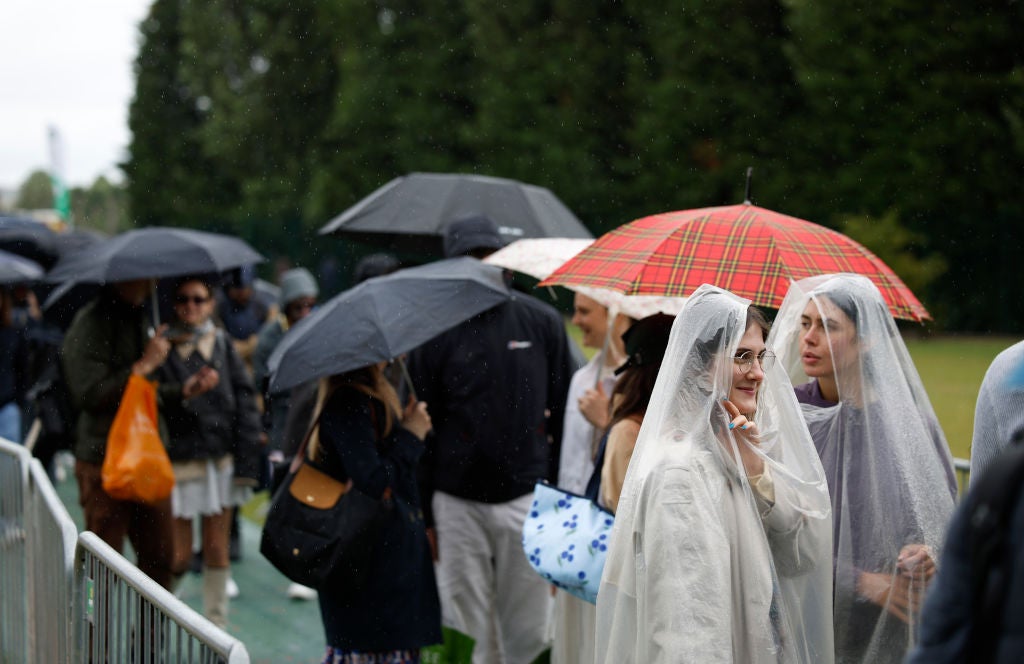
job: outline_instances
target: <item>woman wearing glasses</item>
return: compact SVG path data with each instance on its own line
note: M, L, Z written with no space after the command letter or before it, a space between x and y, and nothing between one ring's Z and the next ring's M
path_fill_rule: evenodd
M202 519L203 593L203 612L215 625L226 626L228 600L226 587L229 579L229 535L232 510L247 501L258 478L260 424L253 384L244 364L224 332L214 326L211 317L215 307L210 284L197 276L179 280L174 292L175 321L169 332L173 347L158 374L161 383L182 384L192 376L213 387L203 394L175 403L160 404L171 436L166 445L174 468L176 483L172 493L172 510L174 517L173 571L179 578L187 569L192 556L193 518Z
M835 596L834 615L836 660L840 662L901 662L914 640L916 619L924 591L936 570L936 558L955 504L956 484L949 450L921 381L879 290L865 277L847 274L813 277L793 284L780 310L769 343L778 351L782 367L789 373L827 477L833 509L833 543Z
M762 314L746 301L714 286L698 287L676 319L623 486L597 602L598 662L832 662L832 646L829 547L829 500L824 476L791 388L766 348L767 324Z

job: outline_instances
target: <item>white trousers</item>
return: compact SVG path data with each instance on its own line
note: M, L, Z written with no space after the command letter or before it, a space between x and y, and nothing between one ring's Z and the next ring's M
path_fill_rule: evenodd
M522 547L522 525L532 502L532 493L505 503L492 504L466 500L443 493L435 493L432 501L438 542L439 559L436 571L442 610L442 623L476 640L473 659L474 664L530 664L547 646L547 632L553 601L549 585L530 567Z
M593 664L595 659L596 623L596 606L560 590L556 594L552 624L553 638L551 656L551 664Z

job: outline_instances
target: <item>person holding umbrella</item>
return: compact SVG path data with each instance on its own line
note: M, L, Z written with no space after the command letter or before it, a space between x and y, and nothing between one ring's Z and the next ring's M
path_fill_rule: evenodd
M327 644L324 664L347 664L351 662L419 662L420 647L441 642L439 601L416 477L417 467L431 423L426 403L411 400L403 410L397 394L382 372L386 361L320 379L312 431L307 448L308 461L338 481L351 480L355 490L390 503L391 508L381 527L365 545L374 551L364 584L358 589L343 585L321 587L318 597Z
M562 317L552 308L532 298L519 294L434 338L409 354L409 371L420 398L431 404L435 432L424 461L424 483L436 526L438 573L445 625L474 639L473 662L530 663L545 649L552 604L549 586L535 573L521 550L521 532L537 479L556 480L563 418L569 382L574 369ZM504 245L495 223L485 217L473 217L452 222L445 238L446 255L482 258Z
M205 393L185 400L165 402L164 414L170 434L166 447L173 466L176 482L171 496L174 519L174 573L179 576L185 574L192 556L193 519L202 519L203 593L203 613L215 624L223 628L227 622L229 563L229 529L234 508L246 503L258 479L261 441L260 419L253 384L245 365L226 332L214 326L211 316L215 307L212 284L199 277L184 277L177 282L174 292L175 322L169 333L173 347L156 375L161 383L184 384L193 375L207 375L213 387Z
M827 478L833 504L834 614L836 659L840 662L901 662L914 642L921 602L936 570L938 554L956 501L957 487L950 452L919 376L879 289L865 276L835 273L793 282L782 305L769 340L789 374Z
M136 553L138 568L169 590L172 584L172 514L170 497L152 504L115 499L103 490L101 474L108 434L130 374L146 377L153 375L165 362L171 343L165 336L166 324L153 330L145 300L154 287L150 278L111 282L102 288L99 297L80 310L65 335L61 355L65 378L78 414L73 452L76 458L75 472L86 529L94 532L117 551L121 551L126 535ZM158 389L158 404L199 396L217 385L216 371L200 371L178 384L162 383ZM169 440L165 419L159 416L161 440Z

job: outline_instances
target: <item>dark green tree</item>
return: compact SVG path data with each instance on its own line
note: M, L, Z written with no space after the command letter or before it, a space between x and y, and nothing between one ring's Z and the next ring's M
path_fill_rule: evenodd
M226 0L188 1L183 16L183 80L210 101L199 135L204 153L241 188L233 213L235 220L261 222L268 219L302 220L311 174L318 168L310 155L334 106L337 74L334 57L338 42L335 27L326 17L328 3L296 3L279 0L259 0L243 3Z
M210 228L223 227L229 208L238 198L238 188L225 174L223 170L202 152L198 133L210 100L186 84L181 75L182 55L181 0L156 0L140 28L140 50L135 62L136 90L129 112L129 126L132 136L129 146L129 159L121 166L126 174L131 218L139 225L172 225Z
M411 172L476 171L462 134L473 113L474 55L467 39L468 23L460 2L422 3L409 0L375 3L344 0L335 3L333 19L342 43L336 54L340 80L331 117L318 152L319 168L314 181L311 211L322 224L390 179Z
M629 132L630 154L621 166L632 181L633 203L646 213L742 202L746 167L755 167L755 201L773 209L799 215L806 212L792 198L795 165L790 131L802 109L795 76L782 48L788 37L782 5L774 0L701 0L681 5L673 1L625 2L643 40L640 49L629 55L629 96L634 112Z
M497 4L480 0L465 0L472 27L468 35L476 55L474 97L475 114L466 131L482 171L548 187L596 231L609 229L629 220L621 194L627 183L619 177L615 167L627 152L626 137L632 110L626 95L626 62L635 45L630 21L621 3L578 3L559 0L533 0Z
M934 310L939 324L956 329L1018 331L1024 327L1024 274L1015 266L1024 244L1018 228L1024 212L1017 185L1024 165L1021 112L1024 107L1024 49L1020 49L1020 35L1024 27L1024 4L986 0L967 6L954 3L918 3L907 0L888 0L872 4L792 0L791 23L794 36L790 49L806 98L813 107L806 138L807 148L818 156L824 177L808 178L804 193L823 214L861 214L877 218L892 209L917 239L910 249L922 259L938 253L950 268L922 297Z

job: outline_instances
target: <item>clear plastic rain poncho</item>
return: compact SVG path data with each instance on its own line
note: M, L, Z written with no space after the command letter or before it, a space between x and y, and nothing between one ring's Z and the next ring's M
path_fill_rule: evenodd
M826 481L789 382L779 366L770 367L759 390L756 413L749 417L760 427L760 455L767 469L753 491L739 455L739 445L751 445L728 429L730 418L721 404L732 388L734 356L745 330L748 301L706 284L696 290L677 318L625 480L598 598L598 662L703 662L832 662L830 516Z
M919 376L878 289L866 277L846 274L815 277L793 283L777 317L768 342L799 392L804 414L828 480L833 505L835 585L836 662L900 662L912 643L920 604L954 507L956 484L950 453ZM822 384L834 381L839 403L829 403L822 393Z

